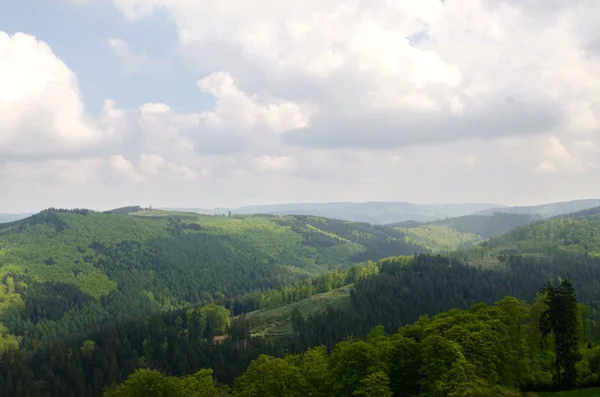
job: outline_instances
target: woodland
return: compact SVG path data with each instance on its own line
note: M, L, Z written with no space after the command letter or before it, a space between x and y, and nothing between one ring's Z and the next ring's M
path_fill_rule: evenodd
M103 213L86 210L49 209L28 218L0 225L0 396L16 396L402 396L513 396L600 387L600 326L596 326L600 301L600 209L596 208L549 218L493 213L483 225L504 225L482 237L481 218L448 220L438 223L379 226L311 216L242 215L212 216L131 207Z

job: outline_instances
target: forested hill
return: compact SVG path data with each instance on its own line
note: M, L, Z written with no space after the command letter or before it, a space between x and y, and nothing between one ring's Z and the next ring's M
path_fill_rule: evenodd
M85 210L63 210L49 209L21 221L0 225L0 347L16 344L17 336L41 338L83 330L107 319L121 319L157 310L218 301L254 291L275 288L311 275L348 267L353 263L422 251L419 247L406 243L401 233L386 228L316 217L300 216L202 216L194 214L135 209L134 215L118 213L101 213Z
M500 254L521 253L527 254L534 253L550 254L563 253L570 253L596 255L600 255L600 207L588 209L568 214L560 215L544 221L537 221L531 224L518 227L503 235L491 239L484 244L493 251Z
M451 251L478 243L485 239L503 234L519 226L529 224L542 218L542 216L526 214L513 214L498 212L489 215L469 215L428 222L404 222L386 225L405 234L408 240L434 251Z

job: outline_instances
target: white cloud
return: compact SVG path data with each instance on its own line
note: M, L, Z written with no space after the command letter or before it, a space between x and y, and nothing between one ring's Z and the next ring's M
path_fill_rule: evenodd
M461 157L461 162L468 165L475 165L477 162L477 157L474 155L468 155L462 158Z
M126 71L131 74L140 73L156 73L164 70L166 63L159 59L155 59L150 57L144 53L137 54L132 51L128 43L121 39L115 38L110 38L108 41L108 45L114 55L118 57L122 62Z
M197 2L189 0L111 0L130 22L160 12L173 21L179 42L176 52L198 77L197 88L214 99L214 106L190 103L184 107L198 110L178 112L179 103L150 102L126 109L118 106L120 98L107 99L99 117L91 117L84 108L75 74L44 44L27 35L0 36L0 113L9 115L0 119L0 183L12 187L3 202L15 208L34 203L67 203L115 207L132 198L152 198L153 204L199 206L248 204L277 201L364 200L530 202L600 195L598 162L600 139L600 48L594 45L600 35L600 4L574 0L567 5L557 2L471 0L373 1L366 2L259 0L247 4L231 0ZM153 60L137 50L137 43L115 39L108 42L131 74L153 70ZM155 90L151 77L135 76L144 81ZM142 23L130 26L144 34Z
M536 173L547 174L552 174L557 172L557 171L554 165L548 162L544 161L540 163L536 169Z
M275 171L290 171L295 170L297 166L296 162L294 158L289 156L272 156L264 155L253 159L253 162L258 172Z
M232 78L229 74L222 72L216 72L199 81L197 85L201 91L212 94L216 99L215 110L201 113L200 118L210 127L218 129L234 128L241 132L248 131L265 130L279 133L308 126L311 113L310 107L306 105L300 105L287 101L278 100L270 103L260 103L256 96L250 97L236 87Z
M0 154L14 156L26 156L55 153L65 153L79 151L98 144L107 138L97 126L95 120L86 113L84 107L75 75L52 51L49 46L30 35L19 33L10 36L0 30L0 115Z
M130 182L137 183L142 182L144 178L135 168L131 162L121 155L112 155L108 160L110 166L115 173L118 177L122 177Z

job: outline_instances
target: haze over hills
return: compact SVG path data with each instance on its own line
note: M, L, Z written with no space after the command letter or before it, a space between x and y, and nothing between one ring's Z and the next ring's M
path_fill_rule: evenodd
M517 227L506 233L488 240L484 245L496 253L503 254L564 254L591 255L600 256L600 206L572 213L559 215L548 219L534 222L530 224Z
M222 214L231 211L238 214L262 214L285 215L309 215L346 220L356 222L364 222L374 224L382 224L407 221L411 220L418 221L429 221L465 215L491 208L502 208L500 204L473 203L419 204L404 202L341 202L319 203L297 203L264 205L246 206L235 208L211 209L187 208L162 208L166 210L173 210L211 214Z
M549 217L583 210L595 207L600 206L600 199L583 199L579 200L576 200L560 202L556 202L544 204L527 206L518 206L506 207L490 208L478 211L474 214L483 215L491 215L496 212L501 212L515 214L526 214L539 215L545 217Z
M420 222L430 222L473 215L482 215L489 216L499 212L510 214L523 214L547 217L573 212L593 207L600 206L600 199L585 199L528 206L510 206L488 203L462 203L420 204L405 202L340 202L318 203L295 203L246 206L234 208L187 208L165 207L160 209L167 210L189 212L211 215L227 214L229 210L235 214L309 215L375 224L392 224L411 221ZM481 217L478 222L474 217L470 220L456 220L457 223L474 222L485 223L487 218ZM483 232L483 237L489 237L510 230ZM480 234L473 230L459 230L459 231Z
M0 213L0 224L14 221L26 218L27 217L33 215L33 213L12 214L10 214Z

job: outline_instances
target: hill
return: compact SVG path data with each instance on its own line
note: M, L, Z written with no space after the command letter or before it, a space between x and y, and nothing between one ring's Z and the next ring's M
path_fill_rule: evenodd
M531 224L518 227L503 235L491 239L484 245L495 252L502 254L518 253L531 254L549 254L566 253L600 255L600 206L568 214L560 215L547 220L537 221Z
M527 214L538 215L544 217L551 217L563 214L571 213L600 206L600 199L584 199L582 200L577 200L561 202L557 202L545 204L529 206L514 206L510 207L488 208L475 213L479 215L490 215L496 212L500 212L514 214Z
M116 213L100 213L87 210L63 210L49 209L21 221L0 225L0 322L9 329L0 328L0 333L40 338L80 331L109 319L122 319L148 312L224 300L241 294L278 287L323 272L346 268L355 263L400 254L410 254L424 250L406 242L402 234L388 228L308 216L212 216L138 209L131 215Z
M485 239L505 233L516 227L530 223L542 217L528 214L511 214L498 212L491 215L469 215L423 223L412 221L386 225L406 235L407 240L436 252L446 252L470 246L480 242Z
M356 222L364 222L374 224L384 224L411 220L420 221L428 221L464 215L494 207L499 207L498 204L475 203L445 204L418 204L403 202L366 202L362 203L350 202L333 202L331 203L302 203L248 206L236 208L208 209L185 209L165 208L165 210L173 210L199 213L212 215L217 214L226 214L230 211L235 214L260 214L283 215L309 215L340 219Z

